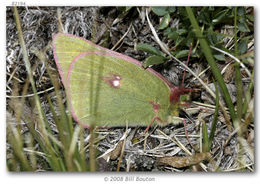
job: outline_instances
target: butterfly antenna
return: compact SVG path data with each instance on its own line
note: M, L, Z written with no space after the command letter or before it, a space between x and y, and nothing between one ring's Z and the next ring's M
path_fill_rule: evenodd
M192 48L192 43L190 43L190 46L188 56L186 63L186 66L188 66L189 60L191 54ZM184 81L186 74L186 70L184 70L182 82L182 88L184 88Z

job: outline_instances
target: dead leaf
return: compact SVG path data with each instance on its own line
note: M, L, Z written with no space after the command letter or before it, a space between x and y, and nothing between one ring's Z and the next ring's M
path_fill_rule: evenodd
M189 166L197 164L204 160L208 159L210 157L210 153L198 153L192 156L186 157L175 156L173 157L165 156L167 157L162 157L157 159L157 163L167 165L169 165L173 167L180 168Z
M234 69L234 65L232 64L230 65L226 68L224 75L223 73L223 78L225 82L226 83L230 83L231 81L234 77L235 70Z

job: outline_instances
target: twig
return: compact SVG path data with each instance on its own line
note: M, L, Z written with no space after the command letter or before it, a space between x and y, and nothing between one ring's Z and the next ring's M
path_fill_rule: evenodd
M158 129L157 130L157 131L168 139L170 140L177 145L184 151L189 155L191 156L192 154L181 142L177 139L175 135L172 137L175 139L173 139L165 134L165 133Z
M11 80L13 78L19 82L20 83L24 82L18 78L14 76L15 73L18 69L18 65L13 72L11 74L7 72L7 76L8 74L10 76L6 84L10 84L9 83Z
M36 94L27 94L29 95L16 96L12 96L6 95L7 98L17 98L28 97L32 97ZM50 91L54 89L54 87L51 87L47 89L36 93L37 95L45 93Z

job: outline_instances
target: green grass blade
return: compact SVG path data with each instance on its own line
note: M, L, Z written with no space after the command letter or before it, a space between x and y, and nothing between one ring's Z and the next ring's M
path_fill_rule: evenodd
M241 121L242 115L242 92L243 88L242 85L242 81L240 69L240 64L237 62L235 62L235 81L237 93L237 117L238 121ZM237 7L235 7L234 24L234 29L235 37L234 35L235 47L235 56L238 56L238 47L237 30Z
M23 139L20 133L20 130L10 124L8 124L7 127L7 136L8 142L9 142L11 146L13 151L13 155L16 162L18 162L19 166L21 170L17 169L17 167L13 167L14 169L14 171L34 171L27 160L26 154L23 151ZM12 169L11 171L13 171Z
M39 124L39 132L41 133L41 137L37 138L38 133L36 134L34 127L36 127L32 124L30 124L30 132L34 134L34 138L38 140L39 144L41 143L41 148L45 151L43 152L49 155L47 158L50 165L54 171L60 171L57 154L56 154L51 142L50 143L48 131L46 129L46 125L47 123L46 118L43 113L44 113L41 107L41 105L39 97L38 97L36 89L34 80L32 75L32 71L27 53L27 51L23 37L20 20L17 9L16 7L13 8L14 12L14 17L16 22L16 26L18 31L19 42L21 46L23 55L23 58L25 63L26 69L30 83L31 84L34 95L34 99L39 116L39 120L38 118Z
M202 146L203 152L209 152L209 142L208 133L207 129L208 131L206 123L203 121L202 128L203 142L203 148Z
M211 149L212 143L214 139L214 135L216 130L216 126L218 118L219 104L219 93L218 86L214 80L214 83L216 91L216 104L214 116L212 123L212 125L209 137L209 149Z
M210 48L205 38L202 33L193 13L191 8L189 7L185 7L189 18L193 28L196 35L199 40L201 46L203 50L203 52L209 64L214 75L214 76L218 82L221 89L223 93L224 97L225 100L230 112L231 117L233 122L235 121L237 116L236 115L232 101L229 93L222 76L215 61Z
M249 102L252 96L251 96L254 86L254 82L251 81L247 90L245 94L245 99L243 104L242 113L243 118L245 115L246 115L248 107ZM253 71L252 76L254 76L254 72Z

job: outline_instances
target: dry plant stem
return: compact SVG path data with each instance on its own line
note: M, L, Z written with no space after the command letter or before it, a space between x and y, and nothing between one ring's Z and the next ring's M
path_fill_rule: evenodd
M96 138L94 142L94 144L96 144L107 137L109 135L109 131L108 133L100 138ZM86 149L88 149L90 145L91 144L88 144L81 150L86 151ZM95 129L94 131L95 135L97 133ZM83 140L83 142L87 142L85 141ZM82 128L83 130L83 127Z
M27 148L23 148L23 151L26 152L35 154L44 158L48 157L49 156L50 157L48 154L41 152L33 150Z
M225 66L222 70L221 73L223 75L228 67L233 63L231 62L226 65Z
M61 9L59 8L58 7L57 12L58 25L58 29L60 33L64 33L64 30L63 25L61 20L62 14L61 13Z
M125 134L124 134L126 137L124 138L121 152L120 157L118 162L117 171L118 173L120 171L120 167L122 160L124 152L127 135L128 137L128 123L126 123L126 127Z
M96 10L93 12L93 19L92 28L91 32L92 30L91 35L91 41L94 43L98 42L97 41L97 24L98 26L97 18L97 14L98 14Z
M198 78L199 77L203 74L208 70L211 68L209 67L208 67L202 71L198 74ZM195 76L191 81L192 83L195 79L196 80Z
M91 172L95 172L96 170L96 160L95 158L96 156L94 144L95 137L94 128L92 125L90 128L90 134L89 149L89 156L90 166L90 170Z
M80 126L76 126L76 127L73 134L71 142L69 147L68 156L68 161L67 159L68 165L68 169L72 171L73 169L74 171L73 166L73 157L75 150L77 144L80 131Z
M148 9L146 9L146 17L151 30L155 38L155 40L159 45L163 51L167 54L173 59L176 61L187 70L202 84L211 96L215 99L216 99L216 96L214 92L198 77L192 70L179 60L172 55L164 45L159 38L153 26L150 21L148 14ZM225 109L223 104L220 101L220 106L224 116L227 123L227 126L230 131L231 129L231 124L227 113Z
M79 153L81 157L81 162L82 160L83 164L82 166L84 171L88 170L86 169L85 156L86 153L84 149L84 130L82 126L80 124L80 128L79 141L80 145L79 143L79 149L80 149Z
M173 137L175 138L173 139L168 136L163 132L161 130L157 129L157 131L171 141L177 145L185 152L189 155L191 156L192 154L181 142L177 139L175 135Z
M191 54L192 48L192 43L190 43L190 47L188 57L186 62L186 66L188 66L189 60ZM182 86L184 89L184 83L186 72L185 70L184 70L182 82Z
M112 50L114 50L121 42L126 36L129 32L132 27L132 23L131 23L127 31L118 41L111 49Z
M237 62L238 62L241 67L245 70L249 77L250 77L251 81L253 81L253 79L252 75L248 69L239 59L227 52L213 46L210 46L211 48L224 54L230 57L236 61Z
M143 132L142 134L135 138L133 139L140 139L141 137L145 137L136 143L135 144L135 145L139 144L143 142L145 143L145 139L146 141L147 139L150 135L154 133L155 129L156 131L158 126L157 124L154 128L153 126L153 130L149 133L147 132ZM144 149L145 151L145 147L144 145Z
M192 101L193 104L206 108L213 109L217 108L215 107L217 106L213 105L202 103L196 101ZM226 112L227 110L229 109L225 107Z
M7 75L9 75L10 76L6 84L10 84L9 83L12 79L13 78L19 82L20 83L24 82L23 81L16 77L14 75L18 69L18 66L16 66L16 67L11 74L7 72L6 71Z
M7 98L22 98L25 97L23 98L28 97L32 97L36 94L26 94L28 95L16 96L10 96L6 95ZM45 90L38 92L37 91L37 95L38 95L49 92L50 91L54 89L54 87L50 87L52 88L49 88Z
M253 170L249 167L254 165L254 163L251 163L240 167L239 167L226 170L222 170L225 172L233 172L238 171L242 169L247 168L253 172L255 170Z
M142 146L144 146L143 150L146 151L147 139L150 135L151 137L151 133L152 135L156 129L157 129L158 125L154 125L156 126L152 128L154 129L149 133L148 132L144 133L145 135L144 139L138 142L141 143L143 141L144 141L144 145Z

